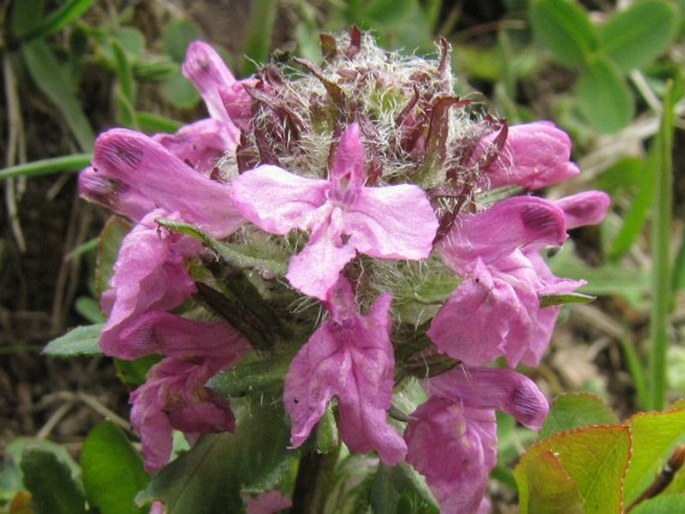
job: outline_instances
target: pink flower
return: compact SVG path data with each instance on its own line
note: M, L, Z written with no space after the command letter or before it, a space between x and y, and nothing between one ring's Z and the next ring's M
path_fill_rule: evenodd
M489 503L484 497L490 472L496 464L496 449L497 445L495 409L505 411L530 428L540 428L549 410L549 404L534 382L513 370L490 368L471 368L460 366L423 382L431 398L413 413L404 435L408 448L407 461L425 476L444 513L475 514L489 511Z
M487 264L509 255L516 249L538 249L546 245L560 246L567 238L564 211L558 206L551 202L541 198L530 196L515 196L496 203L491 207L478 213L458 215L449 233L443 240L439 249L443 260L455 271L459 274L467 273L474 268L479 259Z
M291 445L296 448L305 441L325 410L328 403L333 397L337 397L340 416L339 429L343 440L352 451L361 453L376 450L386 464L393 465L403 459L406 452L406 445L400 436L386 421L392 398L394 359L393 348L389 339L390 323L389 309L391 298L387 293L376 299L367 317L351 312L354 308L353 297L350 285L342 280L335 289L330 299L332 318L323 322L293 359L285 380L284 395L285 408L292 420Z
M195 292L195 284L185 268L184 257L197 254L202 247L199 242L188 236L172 233L158 226L155 220L159 217L178 218L173 214L168 214L162 210L155 210L145 216L123 240L110 282L110 288L102 294L101 302L103 309L109 317L99 342L105 354L131 359L156 351L123 332L134 322L140 323L139 318L149 312L170 310L176 308L190 295Z
M185 77L192 81L200 93L212 118L226 123L228 127L246 129L251 117L251 98L244 88L242 84L256 85L256 79L236 80L219 55L212 47L201 41L194 41L188 48L182 70Z
M570 178L579 173L578 167L570 161L571 143L567 134L554 126L551 122L541 121L509 127L506 141L497 158L484 172L489 187L494 188L509 185L517 185L533 191ZM481 140L470 159L471 166L484 156L494 143L497 133L492 133Z
M174 134L157 134L152 138L160 143L174 155L199 173L214 180L218 164L223 157L235 154L236 147L240 136L237 130L233 132L226 130L226 126L223 122L212 119L204 119L182 127Z
M419 472L424 475L444 514L474 514L485 511L488 502L484 498L490 472L495 466L497 457L496 450L497 445L496 420L494 410L465 407L464 402L451 400L434 395L413 413L404 434L408 446L407 461Z
M234 430L235 419L227 399L213 392L205 387L206 382L222 369L232 366L249 351L249 346L242 335L225 322L202 324L168 314L164 328L180 342L187 333L188 323L193 323L196 330L196 336L182 343L186 347L170 349L169 356L153 366L148 373L146 382L131 394L131 423L141 436L146 471L155 471L166 464L171 454L173 429L184 431L192 440L202 433ZM181 332L177 334L178 324L187 324Z
M476 409L495 409L508 413L528 428L540 429L549 411L549 403L547 399L532 380L522 374L510 369L470 367L459 366L425 381L427 391L433 396L438 396L457 402L462 402L464 407Z
M480 213L460 215L439 249L446 263L464 279L435 316L427 333L439 350L471 366L482 366L501 356L505 356L509 365L514 367L520 362L533 366L537 365L549 341L559 308L555 306L541 309L539 297L544 294L571 292L583 282L557 279L536 252L546 244L562 244L566 237L564 211L551 202L539 198L523 196L507 199Z
M328 180L307 178L295 175L275 166L265 165L246 172L233 181L233 199L238 209L248 220L270 233L285 234L295 228L311 232L308 243L302 251L291 258L287 277L293 286L307 295L325 300L330 289L337 281L341 270L359 252L373 257L395 259L421 259L429 256L438 224L434 213L424 192L415 185L406 184L383 187L365 187L364 152L357 124L352 124L343 133Z
M100 135L96 142L92 166L80 174L80 194L87 199L104 205L137 221L155 208L162 208L169 212L177 211L181 219L217 237L224 237L234 232L244 221L234 208L228 186L216 182L198 173L189 165L173 154L160 143L141 133L125 129L112 129Z
M567 229L571 229L586 225L594 225L599 223L603 220L610 205L611 198L604 192L592 190L565 197L558 200L555 203L564 213Z

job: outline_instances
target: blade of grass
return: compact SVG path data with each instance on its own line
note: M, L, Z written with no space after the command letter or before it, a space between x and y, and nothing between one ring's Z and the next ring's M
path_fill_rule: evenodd
M650 326L649 395L647 409L654 410L661 410L665 407L667 386L666 379L666 361L668 346L668 316L673 304L670 255L671 225L673 194L673 166L671 153L673 141L674 117L673 83L669 82L664 96L660 128L655 140L656 152L655 167L653 173L655 178L652 227L652 302Z
M0 181L7 179L18 177L33 177L67 171L74 171L79 170L87 166L92 159L92 154L86 153L82 153L36 161L10 167L0 170Z
M278 2L275 0L254 0L251 4L251 12L248 35L246 39L244 50L245 57L242 63L242 74L245 76L252 74L255 70L255 62L266 62L271 44L273 30L276 14Z
M21 40L26 41L54 34L73 21L90 8L95 2L95 0L67 0L64 4L34 25L27 31L17 34Z
M30 74L35 84L48 99L58 108L72 132L81 150L86 151L92 149L95 137L93 130L79 103L74 90L64 72L63 67L59 62L51 49L44 40L36 40L28 44L22 46L22 53Z

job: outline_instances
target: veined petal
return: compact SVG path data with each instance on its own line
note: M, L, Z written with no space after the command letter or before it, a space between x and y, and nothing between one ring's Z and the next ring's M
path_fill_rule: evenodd
M234 84L236 80L219 55L211 46L201 41L194 41L188 47L182 68L182 72L185 77L191 80L200 93L207 107L211 117L233 125L232 121L224 106L220 92Z
M352 205L344 211L344 232L350 235L349 244L360 252L374 257L416 260L426 258L432 250L432 243L438 227L436 216L424 192L416 186L407 184L375 188L363 188Z
M510 369L471 367L460 366L448 371L426 381L428 390L431 395L444 397L455 402L461 401L465 407L477 409L496 409L510 414L527 427L534 429L540 429L549 409L549 404L546 398L532 380L522 374Z
M295 228L306 230L324 221L325 216L316 216L315 211L326 203L326 196L330 186L328 181L301 177L271 165L262 165L238 176L232 182L232 200L241 214L250 221L267 232L282 235Z
M204 119L182 127L174 134L157 134L152 138L159 142L173 154L190 166L197 172L209 178L222 157L234 154L241 134L234 128L232 129L226 123L213 119Z
M578 167L570 161L571 142L567 134L549 122L541 121L509 127L507 139L498 159L486 170L486 178L492 188L509 185L518 185L531 190L539 189L570 178L579 173ZM495 138L497 134L490 134L478 145L482 150L474 152L471 160L476 160Z
M227 236L236 230L244 221L233 206L228 187L202 176L160 144L144 134L126 129L112 129L99 136L96 142L93 163L93 171L128 189L134 190L158 206L170 212L178 211L183 220L193 224L217 237ZM128 215L132 214L117 209L121 214Z
M606 193L599 191L587 191L562 198L556 201L556 205L562 209L566 218L566 228L571 229L586 225L594 225L599 223L603 220L610 205L611 199Z
M352 451L361 452L376 450L386 464L393 465L400 461L406 453L406 446L398 433L387 424L387 412L390 407L392 396L394 356L388 333L390 295L382 295L376 302L368 317L359 316L340 322L330 320L323 323L301 349L293 360L285 380L284 397L285 408L293 422L291 442L294 448L302 444L323 414L327 404L333 397L337 397L340 410L340 431L343 439Z
M483 366L500 356L505 356L510 366L515 366L530 347L539 308L538 292L539 280L531 264L520 253L510 264L503 259L498 264L511 266L505 273L495 267L489 268L480 259L476 262L472 276L460 284L433 319L427 334L435 343L439 350L471 366Z
M473 214L463 214L458 216L451 230L441 245L441 253L446 263L459 273L467 272L478 257L487 263L492 262L511 253L516 249L529 247L538 248L547 245L561 245L567 238L564 212L553 203L540 198L528 196L517 196L502 201L483 211Z
M166 311L176 307L195 291L195 285L185 268L184 257L195 254L202 248L200 243L187 236L171 233L159 227L154 221L157 217L167 215L166 211L156 210L147 215L123 240L110 282L110 288L103 296L103 308L108 315L108 320L100 341L103 351L109 355L116 355L126 358L128 350L121 346L119 333L127 324L132 322L145 313L151 311ZM174 214L168 214L172 219Z
M352 123L342 133L338 147L335 153L334 163L330 173L331 190L330 195L332 200L348 205L352 204L366 182L366 174L364 170L364 149L359 133L359 127L357 123Z
M228 402L205 387L206 381L221 369L235 363L231 358L225 359L214 357L189 360L168 357L153 366L148 373L146 382L132 393L130 399L132 424L141 436L146 471L155 471L166 464L171 454L172 428L188 433L191 437L201 433L228 431L233 431L235 419Z
M339 209L334 208L327 222L311 235L308 243L301 252L291 257L286 276L292 286L305 294L322 300L326 300L331 289L336 283L344 266L354 258L356 253L352 246L343 242L341 237Z
M439 503L443 514L477 514L482 505L488 481L489 474L496 464L496 451L497 441L495 412L491 410L466 408L461 403L438 397L432 397L412 414L404 435L408 446L407 461L420 473L425 476L428 484Z

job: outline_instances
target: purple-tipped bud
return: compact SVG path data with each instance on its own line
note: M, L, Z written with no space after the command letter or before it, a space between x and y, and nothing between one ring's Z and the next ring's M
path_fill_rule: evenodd
M610 205L611 199L606 193L599 191L588 191L562 198L554 203L563 210L566 220L566 225L567 229L572 229L581 226L598 224L603 220Z
M496 409L510 414L527 427L535 429L540 429L549 410L549 402L534 382L524 375L509 369L466 367L458 367L428 380L428 389L431 394L444 397L456 401L461 400L465 407L480 409Z
M526 124L509 126L507 139L496 160L485 171L485 177L489 187L494 188L509 185L517 185L532 190L539 189L570 178L579 173L578 167L570 161L571 142L567 134L549 122L542 121ZM497 133L492 133L479 142L478 147L469 160L474 164L485 153L495 140Z

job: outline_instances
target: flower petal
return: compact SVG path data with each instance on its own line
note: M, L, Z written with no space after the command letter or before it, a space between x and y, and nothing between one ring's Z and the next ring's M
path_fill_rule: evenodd
M416 260L426 258L432 250L432 243L438 227L436 216L424 192L416 186L407 184L374 188L362 188L355 202L344 211L344 232L350 235L349 243L361 253L380 258L405 259Z
M509 185L518 185L531 190L539 189L570 178L579 173L578 167L570 161L571 142L567 134L549 122L541 121L509 127L507 139L498 159L486 170L486 177L491 188ZM476 150L471 158L472 162L485 152L496 136L496 132L487 136L479 145L480 151Z
M493 410L475 409L466 408L459 402L455 402L439 397L432 397L412 414L404 435L408 446L407 461L420 473L426 477L427 482L439 503L443 514L477 514L482 505L488 481L489 474L496 464L496 449L497 443L495 414Z
M502 201L483 211L473 214L463 214L458 216L451 230L441 245L441 253L446 263L458 273L468 271L477 258L489 263L509 254L518 248L540 248L545 245L561 245L566 239L564 212L553 203L540 198L528 196L517 196Z
M329 185L328 181L301 177L271 165L263 165L239 175L232 182L232 199L240 213L250 221L267 232L275 234L285 234L295 228L305 230L322 217L317 217L315 211L325 203Z
M534 429L540 429L549 409L549 403L535 383L526 376L511 369L468 367L461 366L427 380L427 388L431 395L438 396L449 399L455 402L461 401L465 407L480 409L497 409L510 414L527 427Z
M211 46L201 41L195 41L188 46L182 68L182 72L185 77L192 81L200 93L207 107L211 117L229 124L235 129L231 119L224 106L220 92L236 83L236 79L226 66L223 60Z
M361 452L376 450L385 464L392 465L400 461L406 453L406 446L397 432L387 424L387 414L392 398L394 356L389 337L389 313L390 295L383 295L377 299L368 317L359 316L340 322L330 320L323 323L300 350L292 362L285 381L284 396L285 407L293 422L291 441L293 447L301 446L323 414L327 404L333 397L337 397L340 410L340 431L343 439L352 451Z
M154 220L158 217L167 214L161 210L156 210L147 215L123 240L110 282L111 289L104 293L102 298L103 309L108 315L108 320L100 340L101 347L106 354L126 358L131 350L122 344L120 333L127 325L148 311L163 311L170 310L178 306L195 291L195 284L184 267L184 257L195 254L202 248L199 242L187 236L171 233L159 227Z
M231 128L222 121L211 119L205 119L182 127L174 134L157 134L152 138L160 143L172 153L199 173L210 178L213 171L222 157L234 154L240 135L238 131Z
M562 198L556 201L556 205L562 209L566 218L566 228L571 229L586 225L594 225L599 223L603 220L610 205L611 199L606 193L599 191L587 191Z
M102 175L114 184L120 184L126 190L134 190L139 195L147 198L157 206L165 209L170 212L178 211L183 220L193 224L217 237L227 236L236 230L244 221L233 207L228 187L213 181L199 174L159 143L141 133L126 129L112 129L99 136L96 142L93 163L93 172ZM138 214L122 211L120 205L116 210L125 215Z

